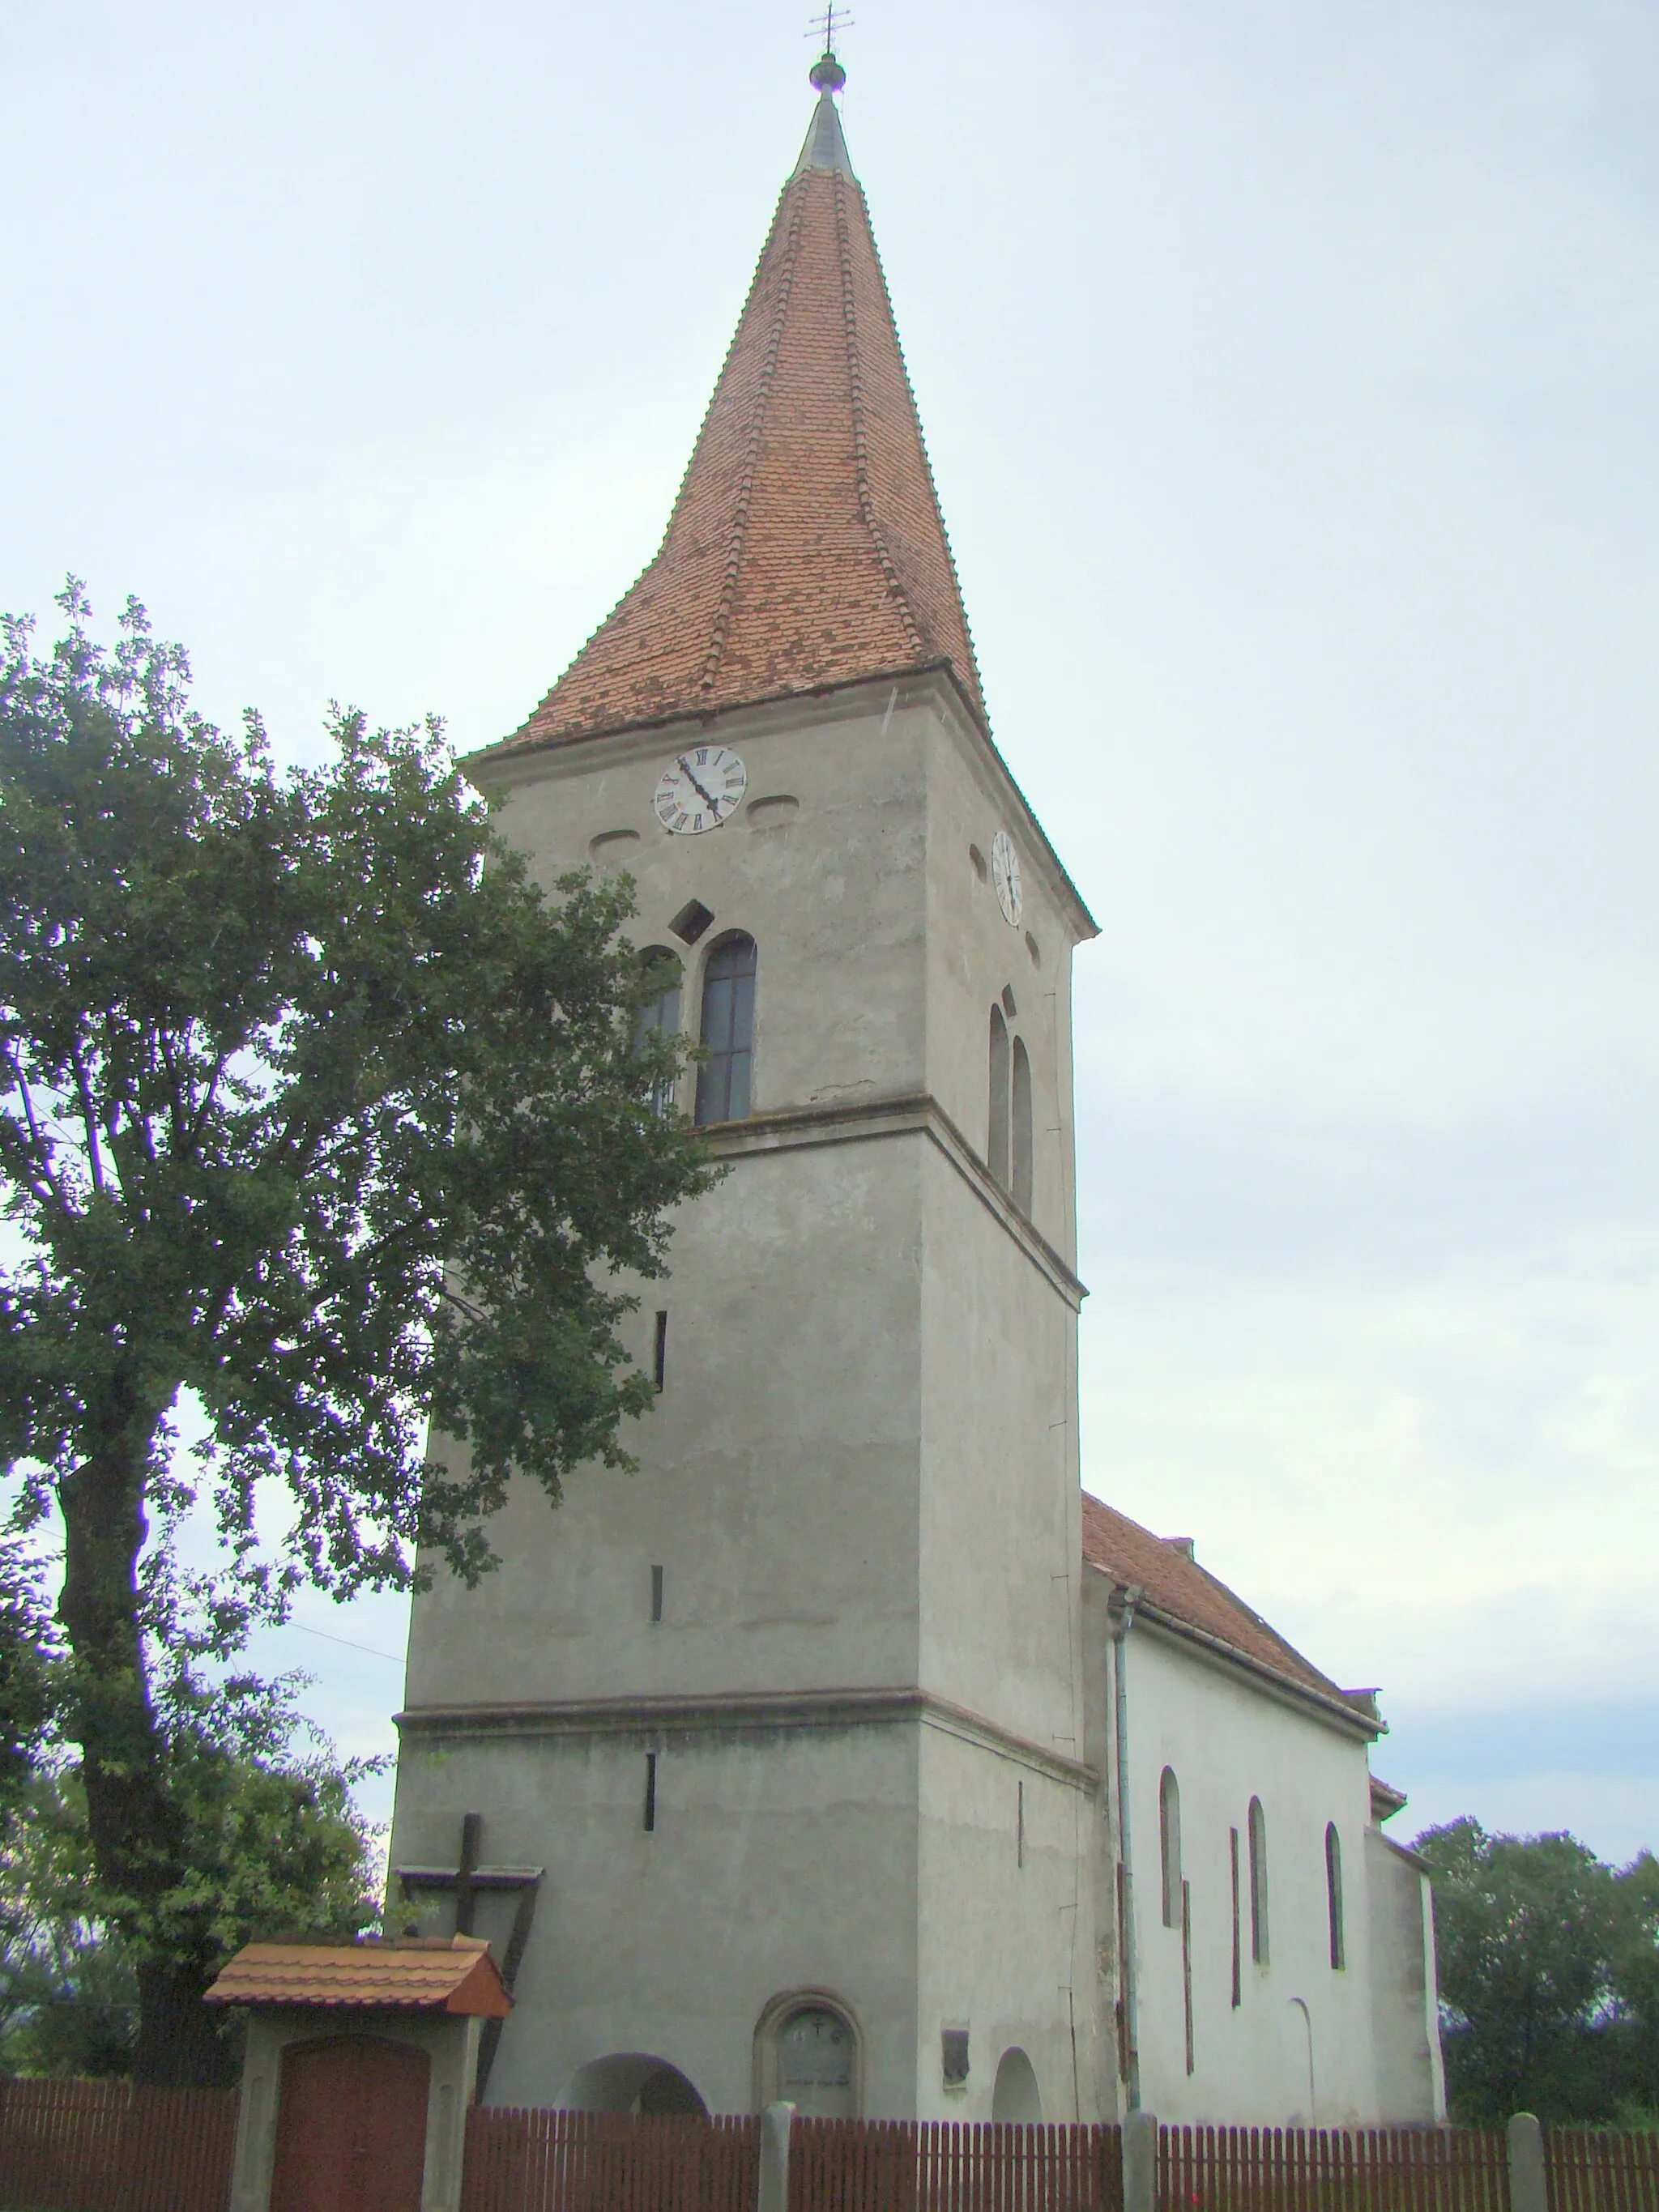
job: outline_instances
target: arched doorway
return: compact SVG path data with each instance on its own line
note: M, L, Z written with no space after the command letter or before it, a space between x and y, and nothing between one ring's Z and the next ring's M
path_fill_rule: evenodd
M994 2087L991 2117L994 2122L1022 2124L1037 2124L1043 2118L1039 2085L1031 2063L1024 2051L1016 2046L1005 2051L999 2063Z
M270 2212L421 2212L431 2061L426 2052L414 2046L368 2036L348 2036L289 2045L282 2055Z
M650 2054L620 2052L587 2063L572 2078L561 2101L563 2109L593 2112L629 2112L646 2116L706 2116L708 2106L689 2078L670 2063Z

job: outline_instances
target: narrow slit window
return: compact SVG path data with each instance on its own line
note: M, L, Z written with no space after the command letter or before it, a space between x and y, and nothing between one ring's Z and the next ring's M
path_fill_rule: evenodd
M1029 1218L1031 1212L1033 1192L1033 1129L1031 1074L1028 1053L1023 1039L1016 1037L1012 1042L1012 1194L1016 1206Z
M1330 1966L1334 1971L1343 1971L1346 1964L1346 1953L1340 1844L1339 1833L1335 1823L1328 1823L1325 1833L1325 1845Z
M704 975L701 1037L708 1055L698 1074L696 1120L701 1125L747 1118L750 1109L754 1016L757 952L754 939L738 933L722 939L711 951Z
M1025 1813L1024 1782L1021 1778L1017 1784L1017 1866L1023 1869L1025 1863Z
M651 1598L650 1620L653 1624L660 1624L663 1619L664 1591L664 1566L654 1563L651 1568Z
M1251 1954L1254 1963L1265 1967L1269 1964L1268 1883L1265 1816L1260 1798L1251 1798L1248 1816L1248 1849Z
M994 1004L989 1013L988 1073L989 1080L987 1163L994 1181L1006 1190L1009 1182L1009 1139L1011 1068L1008 1030L1000 1006Z
M646 1832L653 1832L656 1825L657 1794L657 1755L654 1752L646 1754L646 1771L642 1826Z
M655 1316L653 1346L653 1385L656 1393L662 1393L665 1386L668 1313L665 1310L659 1310Z
M1231 1902L1231 2004L1234 2009L1242 2005L1242 1949L1240 1838L1238 1830L1235 1826L1229 1831Z

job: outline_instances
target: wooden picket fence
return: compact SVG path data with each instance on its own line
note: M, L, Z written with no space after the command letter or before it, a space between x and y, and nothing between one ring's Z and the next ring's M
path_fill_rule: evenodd
M1547 2130L1544 2136L1546 2172L1551 2212L1659 2212L1659 2135Z
M240 2095L234 2090L140 2088L125 2081L0 2078L0 2203L9 2212L227 2212Z
M790 2212L1122 2212L1120 2130L1107 2127L798 2120L791 2132ZM470 2113L461 2212L753 2212L758 2180L759 2119L633 2119L625 2116L489 2109Z
M126 2082L0 2079L0 2206L6 2212L227 2212L238 2103L235 2092L137 2088ZM789 2212L1123 2212L1121 2131L1115 2127L798 2120L792 2133ZM1158 2212L1510 2212L1505 2142L1501 2131L1447 2129L1322 2130L1164 2127L1158 2144ZM755 2212L761 2125L757 2118L669 2118L489 2108L469 2113L461 2212ZM1550 2212L1659 2212L1659 2136L1550 2130L1544 2138Z
M460 2212L754 2212L757 2191L761 2121L757 2118L639 2118L620 2114L475 2107L469 2112Z
M1508 2212L1507 2148L1503 2131L1470 2129L1362 2129L1337 2130L1167 2126L1160 2129L1158 2196L1163 2212Z
M790 2212L1122 2212L1121 2130L1115 2126L803 2120L791 2130Z

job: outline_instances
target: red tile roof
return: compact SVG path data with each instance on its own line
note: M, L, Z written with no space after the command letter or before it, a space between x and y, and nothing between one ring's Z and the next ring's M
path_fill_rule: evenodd
M1161 1538L1086 1492L1083 1498L1083 1559L1124 1583L1140 1585L1146 1609L1231 1650L1299 1688L1345 1708L1359 1721L1376 1725L1370 1692L1346 1692L1308 1661L1224 1583L1196 1563L1189 1538Z
M369 1941L339 1946L266 1942L249 1943L228 1964L206 1995L205 2002L230 2004L317 2006L331 2008L392 2008L503 2019L512 2005L484 1942L458 1936L452 1939L384 1943Z
M824 94L796 172L784 187L744 311L657 556L500 755L635 726L947 663L976 714L984 710L967 621L863 194L848 161L837 113Z

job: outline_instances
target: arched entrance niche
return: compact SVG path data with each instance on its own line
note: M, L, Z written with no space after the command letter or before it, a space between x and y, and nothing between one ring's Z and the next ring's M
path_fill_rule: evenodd
M757 2023L755 2041L756 2102L760 2107L776 2100L790 2101L803 2118L848 2118L860 2115L862 2039L855 2016L843 2001L826 1990L804 1990L780 1995L769 2003Z
M690 2080L670 2063L647 2053L611 2054L583 2065L571 2080L561 2101L563 2109L592 2112L628 2112L645 2116L705 2116L708 2109Z
M1042 2100L1035 2070L1026 2053L1018 2046L1006 2049L999 2063L994 2087L991 2116L994 2122L1020 2124L1036 2124L1042 2120Z

